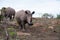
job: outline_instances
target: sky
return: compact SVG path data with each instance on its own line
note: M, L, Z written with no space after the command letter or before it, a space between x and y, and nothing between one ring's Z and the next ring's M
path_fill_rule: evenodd
M0 0L0 9L3 7L11 7L15 9L16 11L23 10L21 9L25 10L29 10L32 11L30 12L35 11L35 15L34 13L33 17L39 17L43 15L44 13L48 13L54 15L55 18L56 16L56 15L60 13L60 0Z

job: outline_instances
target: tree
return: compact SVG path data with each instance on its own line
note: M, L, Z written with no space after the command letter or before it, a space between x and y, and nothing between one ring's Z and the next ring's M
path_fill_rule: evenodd
M45 13L41 16L44 18L53 18L53 15L51 14Z
M51 18L53 18L55 17L51 14L49 14L50 19Z
M41 16L44 18L48 18L48 13L45 13Z
M60 19L60 14L58 14L57 17L57 19Z

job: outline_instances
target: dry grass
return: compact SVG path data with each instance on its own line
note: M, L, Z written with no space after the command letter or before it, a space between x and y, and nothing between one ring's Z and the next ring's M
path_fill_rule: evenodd
M60 40L60 19L41 19L41 18L37 18L37 19L35 18L33 20L34 25L33 26L28 26L26 25L27 26L25 31L21 31L21 30L20 31L18 27L14 28L14 30L17 30L16 34L17 33L17 35L15 39L11 39L11 40ZM13 25L18 25L16 21L10 22L11 24L13 24ZM1 29L1 32L0 33L3 35L2 33L5 31ZM10 28L10 27L9 27ZM12 28L12 27L11 27ZM17 29L18 29L18 30ZM19 30L19 31L18 30ZM3 31L3 32L2 31Z

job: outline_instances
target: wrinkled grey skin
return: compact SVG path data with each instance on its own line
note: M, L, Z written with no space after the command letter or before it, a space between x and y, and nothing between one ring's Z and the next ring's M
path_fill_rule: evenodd
M1 10L1 15L5 17L5 18L9 18L11 19L9 20L14 19L15 15L15 10L12 8L11 7L5 8L4 6Z
M32 14L36 13L33 11L32 13L28 10L25 11L23 10L19 11L18 11L15 16L16 19L21 28L21 29L25 29L25 24L28 23L29 25L33 25L32 20Z

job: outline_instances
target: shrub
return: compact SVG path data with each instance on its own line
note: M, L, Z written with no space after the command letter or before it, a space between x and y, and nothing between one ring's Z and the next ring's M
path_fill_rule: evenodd
M0 21L4 18L2 17L4 16L0 15Z
M58 16L57 14L57 19L60 19L60 13Z
M17 34L15 29L13 28L8 28L8 32L10 37L13 38L15 38Z

